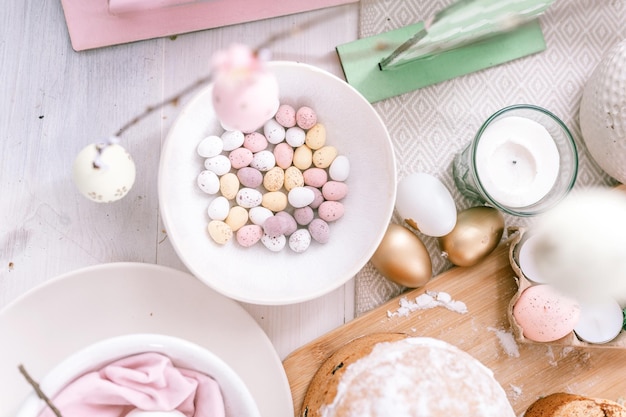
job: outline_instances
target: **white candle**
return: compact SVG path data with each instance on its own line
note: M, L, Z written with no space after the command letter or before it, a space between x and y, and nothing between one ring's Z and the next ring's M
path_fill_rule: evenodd
M619 303L613 300L607 300L606 302L590 304L581 304L581 312L579 320L574 329L577 336L584 341L590 343L599 344L608 342L616 338L621 331L623 323L623 313Z
M484 190L499 204L510 207L525 207L536 203L549 193L556 181L559 171L560 158L557 147L550 133L539 123L525 117L513 116L507 116L492 122L483 132L476 148L476 168L478 177L483 185Z
M518 254L518 264L524 275L528 279L536 283L548 283L546 279L539 273L536 261L537 242L538 242L537 236L531 236L521 242Z

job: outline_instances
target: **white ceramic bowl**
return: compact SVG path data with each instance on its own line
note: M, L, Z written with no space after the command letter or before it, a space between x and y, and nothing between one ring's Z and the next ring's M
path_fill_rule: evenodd
M147 352L156 352L169 357L175 366L194 370L210 376L219 384L224 400L227 417L261 417L257 405L244 382L223 360L208 350L182 338L157 334L129 334L105 339L88 346L74 353L52 368L39 383L42 390L51 399L76 378L87 373L101 368L111 362L132 355ZM34 392L27 397L16 417L37 417L46 405Z
M233 240L222 246L212 241L207 232L208 217L207 208L213 197L200 191L195 180L203 168L203 159L197 155L196 148L201 139L210 134L220 135L223 131L213 111L211 100L211 86L200 91L181 112L171 129L162 150L159 178L159 195L161 212L169 238L181 260L192 273L215 290L233 299L256 304L277 305L301 302L324 295L346 283L369 261L382 239L392 215L396 193L396 168L392 145L385 125L370 103L350 85L332 74L309 65L289 62L271 62L270 67L278 79L281 103L287 103L296 108L306 105L314 109L327 132L327 144L332 145L350 160L349 191L344 200L345 216L330 224L331 238L327 244L312 243L307 251L297 254L287 247L279 252L271 252L260 243L248 248L241 247Z

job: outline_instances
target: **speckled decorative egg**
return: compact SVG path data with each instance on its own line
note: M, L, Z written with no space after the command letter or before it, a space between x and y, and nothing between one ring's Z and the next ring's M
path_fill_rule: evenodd
M524 337L537 342L551 342L562 338L572 332L580 317L580 306L576 301L558 292L552 287L544 284L529 287L523 291L513 307L513 315L517 323L523 330Z
M594 70L585 85L579 111L580 123L583 139L590 154L597 164L607 173L622 183L626 182L626 39L614 46L608 51Z
M123 198L130 190L135 182L136 170L132 157L121 145L114 144L91 144L82 149L75 159L73 167L73 180L80 192L89 199L96 202L112 202Z

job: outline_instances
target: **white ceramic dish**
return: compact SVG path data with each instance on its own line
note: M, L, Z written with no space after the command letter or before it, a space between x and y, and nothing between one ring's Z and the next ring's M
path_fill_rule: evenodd
M0 417L14 417L19 406L32 390L17 368L21 363L36 380L41 380L54 366L74 352L105 338L134 333L157 333L185 339L208 349L227 363L243 380L256 402L263 417L293 417L294 412L290 388L282 363L270 341L256 322L239 304L215 292L190 274L161 266L139 263L112 263L81 269L52 279L30 291L7 306L0 313Z
M203 160L196 153L197 144L206 136L223 132L211 106L211 85L199 92L183 109L171 129L162 150L159 177L159 192L160 208L169 238L180 258L190 271L208 285L226 296L249 303L275 305L301 302L321 296L341 286L355 275L369 260L380 243L392 216L396 193L396 172L393 148L385 125L371 105L353 87L333 75L309 65L289 62L274 62L269 65L276 75L279 83L281 102L290 104L296 108L305 105L314 109L327 132L327 144L333 145L350 160L349 193L343 201L346 212L343 218L330 224L331 238L327 244L312 244L306 252L297 254L286 248L279 252L271 252L260 243L250 248L242 248L232 240L222 247L213 242L207 232L208 217L206 211L212 197L199 190L196 179L203 166Z
M94 372L115 361L133 355L148 352L160 353L170 358L174 366L194 370L210 376L219 384L224 401L226 417L260 417L258 408L245 383L222 359L205 348L181 338L157 334L138 333L107 338L83 348L72 354L55 366L40 382L40 388L52 399L69 384L77 378L89 372ZM47 405L33 392L26 400L16 417L37 417Z

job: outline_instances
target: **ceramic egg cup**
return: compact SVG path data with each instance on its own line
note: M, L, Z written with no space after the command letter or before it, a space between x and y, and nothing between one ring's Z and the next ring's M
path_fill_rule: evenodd
M622 330L618 336L611 341L601 344L589 343L582 340L573 331L560 339L549 342L539 342L529 339L524 336L522 327L518 324L513 314L513 308L523 292L532 285L537 285L526 277L517 261L518 257L519 249L524 241L526 228L513 226L507 229L509 240L509 261L514 272L518 289L510 301L507 311L507 317L511 327L514 336L517 342L527 344L533 344L563 346L597 348L611 348L626 349L626 331Z

